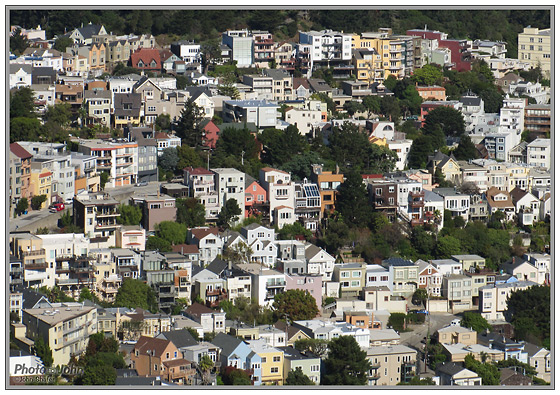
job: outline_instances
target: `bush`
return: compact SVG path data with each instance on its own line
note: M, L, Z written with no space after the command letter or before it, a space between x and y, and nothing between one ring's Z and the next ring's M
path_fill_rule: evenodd
M403 332L405 328L406 314L402 313L391 313L390 317L389 318L388 323L394 330Z

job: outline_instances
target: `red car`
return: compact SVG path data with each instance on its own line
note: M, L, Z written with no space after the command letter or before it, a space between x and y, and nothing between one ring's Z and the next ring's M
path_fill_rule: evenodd
M57 212L64 210L65 206L64 203L60 202L56 203L54 203L49 207L49 211L54 213Z

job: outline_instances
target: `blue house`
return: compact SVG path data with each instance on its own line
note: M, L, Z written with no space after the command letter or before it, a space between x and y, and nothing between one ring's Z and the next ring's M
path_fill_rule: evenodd
M230 335L220 333L213 339L212 344L220 348L221 348L220 359L222 366L233 366L239 369L250 370L253 381L255 386L259 386L262 384L261 363L261 357L251 350L248 344L244 342L244 341Z

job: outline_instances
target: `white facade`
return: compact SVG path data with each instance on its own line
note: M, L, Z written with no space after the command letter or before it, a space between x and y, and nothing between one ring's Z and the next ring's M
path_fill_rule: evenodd
M315 124L322 121L322 114L320 110L299 109L293 108L286 111L285 116L285 121L292 125L297 126L300 134L305 135L312 131Z
M502 108L500 110L500 132L511 134L513 138L512 144L510 148L518 144L521 140L521 134L524 130L525 99L510 98L508 94L504 99Z
M551 153L550 149L551 145L551 139L540 139L540 138L533 141L527 145L527 164L531 166L537 166L542 167L546 169L550 169L551 161Z
M330 30L302 32L299 33L299 44L309 44L310 56L312 62L332 61L334 60L351 61L352 57L352 35L347 33L337 32Z
M239 216L239 220L242 220L245 207L245 173L242 172L233 168L215 168L210 170L215 173L214 181L215 187L218 197L218 202L220 209L224 206L228 199L232 199L236 200L241 212Z
M393 140L387 141L388 147L390 149L397 154L397 160L395 164L395 170L403 170L408 164L408 155L412 144L412 140L406 139L400 140Z
M269 214L272 222L283 225L295 222L294 206L295 202L295 184L291 181L291 177L289 173L283 171L270 168L262 168L259 173L259 183L266 190L270 205ZM286 218L289 214L292 218Z

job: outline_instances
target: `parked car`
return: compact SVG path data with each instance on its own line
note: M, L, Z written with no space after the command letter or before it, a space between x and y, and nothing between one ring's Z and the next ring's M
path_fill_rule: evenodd
M69 198L65 199L65 204L68 205L73 204L73 198Z
M49 211L55 213L64 210L65 206L65 204L61 202L56 202L58 203L54 203L49 206Z
M420 314L424 314L429 315L429 311L425 309L421 309L423 310L418 310L417 313Z
M148 184L148 182L144 181L140 182L139 182L135 184L136 187L147 186Z

